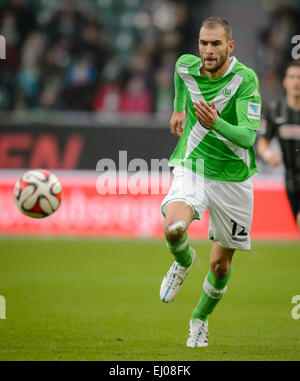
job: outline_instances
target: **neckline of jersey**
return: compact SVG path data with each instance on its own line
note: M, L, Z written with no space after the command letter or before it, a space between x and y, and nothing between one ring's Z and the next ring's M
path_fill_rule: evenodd
M230 64L227 70L222 77L214 78L210 78L200 73L200 69L202 66L202 61L201 61L199 66L197 70L198 77L205 78L210 81L214 81L221 80L226 76L232 71L234 67L237 62L237 60L235 56L233 56L232 55Z

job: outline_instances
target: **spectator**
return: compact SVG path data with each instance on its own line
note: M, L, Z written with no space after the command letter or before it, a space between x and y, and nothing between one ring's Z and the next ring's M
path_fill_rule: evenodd
M152 95L150 91L146 88L144 80L141 76L136 75L131 78L128 82L124 93L122 94L120 110L121 112L142 113L148 113L152 111Z
M24 45L23 44L31 31L36 29L37 25L36 16L31 6L27 4L26 0L10 0L7 8L15 15L17 28L20 38L20 45Z
M108 53L106 47L102 43L101 45L100 34L101 34L99 25L93 23L89 23L82 29L82 36L80 41L76 44L74 49L71 53L78 54L87 54L92 58L94 63L97 70L101 72L106 62L108 57Z
M54 14L52 18L47 26L46 30L50 45L56 44L58 42L62 39L67 40L72 47L80 40L82 33L82 29L84 22L84 16L77 10L72 6L68 6Z
M21 57L21 64L19 72L17 77L18 81L16 99L16 104L20 105L18 97L22 98L23 105L25 108L30 107L36 107L38 103L39 92L40 70L40 64L41 58L44 52L44 43L42 34L38 31L32 31L29 35L23 46Z
M170 111L173 106L173 77L169 71L165 69L161 69L156 72L155 83L156 87L155 92L155 111L162 116L167 115L165 116L170 116Z
M96 95L93 105L93 110L95 111L110 112L114 113L116 112L120 112L121 95L121 91L119 83L117 79L107 79L98 89Z
M62 104L61 97L63 89L65 82L65 75L67 68L70 64L71 60L71 56L69 50L69 43L65 40L61 40L60 42L53 46L48 49L44 58L42 65L41 92L40 103L40 107L47 108L55 109L59 109Z
M17 20L15 15L12 11L8 10L4 12L3 11L0 26L0 34L5 37L6 45L6 59L0 61L0 67L1 71L4 70L8 70L11 72L15 72L19 68L20 56L21 36L17 26Z
M92 106L92 102L94 94L96 74L96 70L93 61L92 57L88 55L84 55L77 59L71 66L67 72L66 77L66 86L63 93L64 105L64 109L85 110L91 110Z

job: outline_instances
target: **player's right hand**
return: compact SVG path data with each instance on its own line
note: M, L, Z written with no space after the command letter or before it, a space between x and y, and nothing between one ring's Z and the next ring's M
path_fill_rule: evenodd
M267 163L271 166L275 167L281 164L282 161L281 154L280 152L267 150L264 155L264 158Z
M181 112L178 112L174 110L170 121L170 127L171 133L175 135L180 137L182 133L183 129L183 125L186 118L186 114L185 111Z

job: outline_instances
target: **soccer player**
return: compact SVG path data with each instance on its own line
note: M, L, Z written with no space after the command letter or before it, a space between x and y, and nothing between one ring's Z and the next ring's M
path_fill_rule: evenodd
M180 289L196 258L195 250L190 247L187 232L190 223L195 219L200 219L204 211L208 209L210 213L210 219L208 236L212 241L210 256L210 267L204 281L201 295L198 303L192 313L189 325L188 347L202 347L208 345L208 317L225 294L232 271L231 266L233 255L236 249L250 250L250 232L253 208L253 189L250 177L257 172L255 161L254 143L260 124L261 99L258 80L255 72L230 55L234 48L231 26L225 19L210 17L204 21L200 29L199 42L200 58L189 54L181 56L176 63L174 78L175 88L174 110L170 121L171 133L181 136L169 162L170 166L174 166L174 178L170 189L162 204L162 212L165 217L164 232L167 247L176 259L163 279L160 290L160 297L163 302L172 302ZM187 119L185 111L187 105Z
M260 156L271 166L278 166L281 162L281 155L285 169L285 183L288 199L299 230L300 232L300 61L295 60L290 63L286 69L285 76L283 80L283 86L287 94L279 100L271 102L266 109L262 124L264 128L258 140L257 151ZM275 136L278 139L282 152L272 151L269 147L271 141Z

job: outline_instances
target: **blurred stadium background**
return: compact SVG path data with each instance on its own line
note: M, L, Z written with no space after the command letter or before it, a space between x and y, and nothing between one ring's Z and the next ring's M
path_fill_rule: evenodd
M161 306L158 297L160 281L171 260L164 247L160 204L164 194L147 194L148 184L140 194L98 194L96 186L99 175L96 170L97 161L106 158L115 161L122 177L127 172L118 167L119 151L127 151L127 161L137 158L144 159L150 169L152 159L168 159L178 140L169 133L169 121L172 110L174 63L182 53L198 53L197 40L201 21L211 15L225 17L232 25L236 46L234 55L259 75L263 104L282 95L281 80L285 66L291 57L291 37L300 33L300 0L225 0L191 0L0 0L0 34L6 38L6 59L0 60L0 221L1 294L7 298L7 330L2 330L0 359L67 359L127 359L178 360L200 359L196 353L177 351L177 347L184 344L189 314L199 295L199 280L187 284L179 305ZM252 237L255 243L250 260L237 257L231 297L215 315L216 333L224 342L211 341L217 348L203 355L202 359L299 359L296 321L290 318L290 298L298 292L299 236L284 190L283 167L271 168L258 159L259 174L254 177L255 201ZM59 210L49 218L36 220L21 215L14 203L13 188L19 176L26 170L33 168L51 169L59 178L64 188L63 202ZM208 213L203 220L192 224L190 237L197 241L196 248L210 252L207 243ZM245 309L238 310L245 301L246 294L249 321L245 323ZM179 336L164 330L166 322L178 332ZM248 275L256 273L255 285L246 281ZM207 258L201 258L198 265L207 269ZM249 341L238 342L238 335L245 335ZM81 237L96 237L101 239L81 241ZM58 240L43 240L50 236L60 236ZM131 241L118 241L123 237L135 239ZM259 244L260 240L268 240L267 246ZM223 323L227 325L227 331L221 329ZM269 281L263 269L268 269ZM149 308L153 319L148 319ZM236 320L231 320L234 309Z

